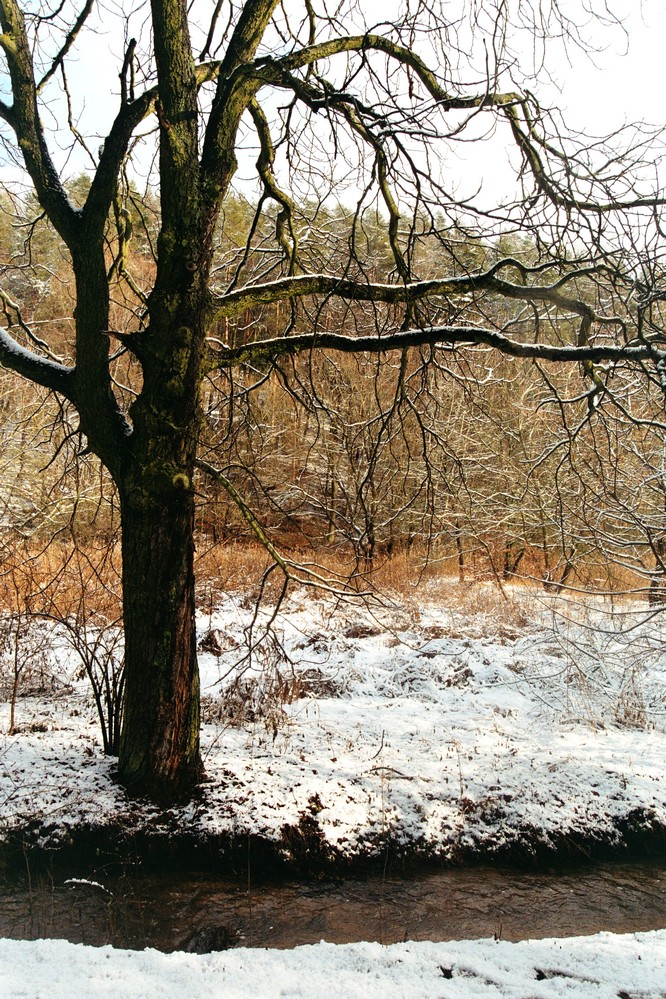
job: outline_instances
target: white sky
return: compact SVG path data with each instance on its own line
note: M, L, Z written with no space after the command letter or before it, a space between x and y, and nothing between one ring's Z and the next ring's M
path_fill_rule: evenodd
M546 44L546 61L553 83L545 71L540 74L533 88L542 105L560 107L569 127L596 136L612 132L625 124L640 121L656 125L666 122L663 92L664 39L666 35L666 8L661 0L609 0L613 10L623 23L625 29L605 27L585 13L583 0L560 0L561 9L587 24L582 36L600 50L590 58L570 47L568 61L556 39ZM123 43L107 13L102 16L98 30L98 45L83 45L69 65L73 89L83 93L84 109L80 120L82 130L100 134L108 130L118 105L118 79ZM468 193L482 181L490 198L505 186L508 170L501 154L495 157L492 144L479 151L472 145L459 149L460 167L451 162L451 171L460 170L462 193ZM78 152L66 162L65 173L71 177L89 165L84 154ZM373 5L384 18L393 0L362 4L365 16L370 21ZM132 30L136 32L144 22L142 33L146 37L145 21L146 13L145 9L135 19ZM94 137L89 145L96 151L99 140ZM604 0L595 0L595 10L602 8ZM55 153L59 164L65 164L65 157ZM137 8L132 1L123 6ZM487 169L492 161L492 173Z
M594 134L609 132L623 124L640 120L657 125L666 123L666 108L664 104L664 40L666 36L666 8L660 0L624 0L613 5L622 18L626 33L616 28L603 31L604 49L590 58L580 56L571 67L562 62L555 70L561 77L562 105L572 126Z

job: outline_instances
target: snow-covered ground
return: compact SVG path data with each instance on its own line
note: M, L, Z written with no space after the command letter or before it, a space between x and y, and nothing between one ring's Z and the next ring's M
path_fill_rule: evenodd
M22 833L48 845L75 839L79 827L226 837L256 835L272 842L286 858L312 854L344 861L401 848L456 859L476 852L488 855L514 847L523 853L571 842L620 844L624 830L666 827L666 655L660 618L642 622L645 609L633 604L612 608L601 602L578 606L538 594L516 591L506 602L490 587L421 595L419 607L375 609L335 605L301 590L290 598L272 639L240 666L253 609L249 601L231 597L223 610L200 618L204 719L202 745L208 780L196 802L161 813L151 804L128 800L113 779L113 760L103 756L90 694L62 634L53 628L21 679L32 692L17 702L17 734L0 736L0 841ZM120 995L127 999L157 997L398 997L550 999L554 997L657 999L666 997L666 936L666 931L510 943L492 940L433 943L318 945L281 951L246 948L205 955L96 949L54 940L0 941L0 994L5 999L62 999ZM0 705L0 732L8 731L9 704ZM7 660L0 688L9 689L11 661Z
M324 943L287 950L246 949L200 956L190 954L128 951L86 947L53 940L31 942L0 940L0 988L3 999L99 999L100 995L128 999L270 999L281 997L311 999L494 999L505 996L514 999L662 999L666 994L666 931L629 935L600 934L590 937L510 943L487 940L443 943L406 943L383 947L375 942L336 946Z
M450 584L446 593L421 595L419 606L371 610L317 599L307 590L295 592L280 617L275 638L240 668L246 629L254 612L250 601L230 597L223 610L200 618L204 719L202 747L208 781L196 802L161 814L152 806L128 800L113 778L113 760L101 754L97 723L85 681L76 678L77 663L56 630L40 667L53 691L21 699L17 706L18 735L0 735L0 838L28 829L40 842L66 841L81 824L167 832L182 829L194 836L260 836L276 843L285 856L313 853L345 859L382 853L388 846L453 858L515 849L521 852L583 840L617 843L625 827L666 826L666 648L660 616L641 625L642 606L577 605L539 594L516 590L506 602L492 587L479 585L457 593ZM8 704L0 706L0 732L7 732Z

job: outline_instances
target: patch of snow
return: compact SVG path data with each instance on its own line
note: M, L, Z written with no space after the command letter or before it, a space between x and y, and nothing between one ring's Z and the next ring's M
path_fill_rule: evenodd
M97 999L101 995L121 996L125 999L181 999L182 995L192 999L274 999L278 997L332 999L431 999L438 996L448 999L557 999L574 996L578 999L616 999L627 996L637 999L657 999L666 996L666 931L625 935L602 933L594 936L513 943L490 940L439 943L411 942L386 946L371 942L337 946L325 943L286 950L241 949L199 956L181 952L163 954L150 949L142 952L88 947L55 940L23 941L0 940L0 983L3 999Z
M659 620L636 625L631 606L619 617L599 602L555 616L555 600L532 601L508 623L481 611L466 617L431 603L401 612L342 607L298 591L285 606L275 641L242 665L244 634L254 610L238 599L199 620L200 636L215 630L216 637L201 654L202 687L207 720L202 729L202 750L208 781L196 802L160 814L153 806L130 801L113 779L114 760L102 754L94 709L86 686L72 679L72 662L60 644L62 681L45 693L18 701L18 735L0 737L0 838L30 828L42 843L65 842L77 825L123 825L130 828L183 829L193 835L259 835L279 842L286 827L317 826L323 842L346 858L380 850L388 842L453 857L461 850L498 851L515 843L529 829L545 846L579 834L616 842L620 825L637 813L666 826L666 653ZM0 730L7 730L9 706L0 703ZM231 719L227 704L239 697L241 712Z

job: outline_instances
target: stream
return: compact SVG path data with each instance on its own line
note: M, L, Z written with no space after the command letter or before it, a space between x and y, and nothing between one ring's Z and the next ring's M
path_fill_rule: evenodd
M432 871L400 876L247 883L179 870L106 877L100 869L78 879L21 876L0 881L0 936L27 939L57 937L93 945L111 944L126 948L189 949L200 952L234 946L289 947L326 940L337 943L372 940L389 943L405 940L444 940L498 936L507 940L588 934L603 930L621 933L666 928L666 860L659 862L612 863L532 872L484 867Z

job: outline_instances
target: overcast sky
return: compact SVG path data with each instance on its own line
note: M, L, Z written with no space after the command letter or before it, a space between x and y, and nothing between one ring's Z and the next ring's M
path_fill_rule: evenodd
M588 17L588 27L582 29L588 40L601 49L594 56L586 56L570 46L568 60L556 39L546 44L546 60L554 82L541 72L532 87L544 105L559 106L569 126L591 135L607 134L625 123L640 121L658 125L666 122L664 76L666 28L666 11L662 0L609 0L613 9L623 22L625 31L618 28L604 28ZM111 35L108 14L101 16L96 46L85 43L70 64L71 90L84 93L85 107L81 120L82 130L100 134L108 130L118 106L118 78L123 42L117 31ZM480 162L475 148L465 147L460 152L464 170L484 172L493 148L485 151ZM395 0L370 0L361 7L369 19L377 8L385 18ZM579 20L585 21L583 0L560 0L560 6L567 12L578 13ZM82 154L69 159L65 172L71 176L89 165ZM595 9L599 10L605 0L594 0ZM94 139L90 146L96 151L98 140Z
M625 122L642 121L660 125L666 123L666 101L664 95L664 68L666 64L666 5L660 0L622 0L612 5L622 16L625 32L617 28L603 30L599 40L605 44L605 49L590 57L579 56L570 67L563 60L555 68L561 78L562 102L572 126L592 132L608 132Z

